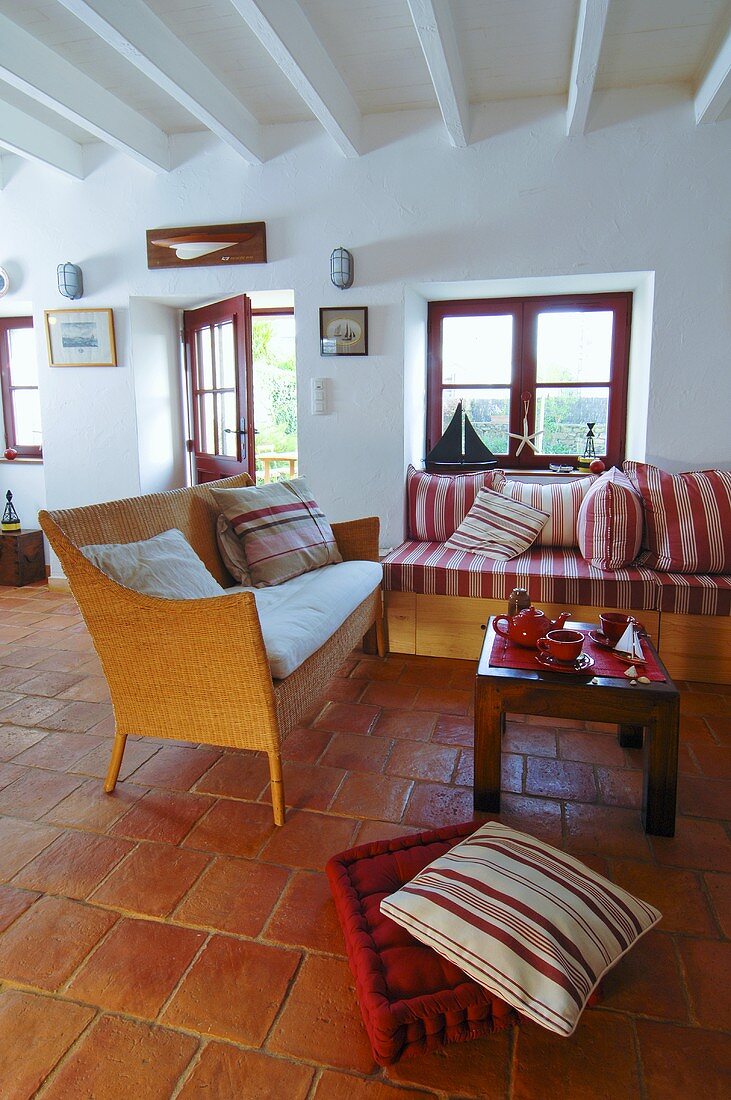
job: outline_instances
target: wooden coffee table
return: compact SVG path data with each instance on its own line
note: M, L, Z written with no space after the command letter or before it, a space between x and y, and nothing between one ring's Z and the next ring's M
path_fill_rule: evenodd
M673 837L675 826L679 716L679 693L649 640L645 639L666 681L632 685L629 680L587 675L579 676L543 671L537 666L536 671L489 666L495 634L492 617L488 622L477 672L475 698L475 759L474 806L476 810L493 813L500 811L501 746L506 713L617 723L619 730L619 745L628 747L644 747L644 768L642 818L646 833ZM567 628L594 629L594 624L566 623Z

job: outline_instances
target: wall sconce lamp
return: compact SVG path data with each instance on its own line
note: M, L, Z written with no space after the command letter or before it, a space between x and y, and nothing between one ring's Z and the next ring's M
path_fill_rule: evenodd
M58 289L61 295L72 300L78 299L83 296L83 278L81 269L76 265L69 262L58 264L57 271L57 277Z
M332 251L330 259L330 271L332 283L339 289L346 289L352 286L354 275L354 263L352 254L346 249L342 247L338 247Z

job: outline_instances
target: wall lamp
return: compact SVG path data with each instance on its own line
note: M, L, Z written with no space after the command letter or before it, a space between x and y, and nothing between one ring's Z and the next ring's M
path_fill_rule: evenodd
M57 277L58 289L61 295L72 300L78 299L83 296L83 277L80 267L70 262L66 262L58 265L57 270Z
M332 283L339 289L346 289L352 286L354 275L354 263L352 254L346 249L342 247L338 247L332 251L330 259L330 271Z

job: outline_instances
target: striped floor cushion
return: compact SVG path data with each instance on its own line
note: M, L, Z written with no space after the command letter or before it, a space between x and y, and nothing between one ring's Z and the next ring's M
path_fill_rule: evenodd
M702 575L663 573L655 573L661 587L660 610L669 613L716 616L731 616L731 576L721 575Z
M463 551L449 550L443 543L408 540L383 559L385 590L506 600L513 587L526 588L533 601L579 605L654 610L658 608L661 589L657 573L645 568L630 567L609 571L596 568L584 560L576 548L535 547L508 561L492 560Z

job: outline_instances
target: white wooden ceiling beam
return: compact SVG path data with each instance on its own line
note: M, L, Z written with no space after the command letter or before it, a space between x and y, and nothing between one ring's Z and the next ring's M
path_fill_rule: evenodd
M142 0L57 0L126 59L250 163L259 164L263 159L262 133L259 123L243 105L185 44L181 42Z
M407 0L416 31L425 57L445 126L452 144L458 147L465 147L469 144L470 114L466 82L455 29L447 0Z
M11 104L0 100L0 146L24 158L52 167L66 176L75 179L84 179L82 146Z
M297 0L231 0L233 5L321 124L346 156L353 157L360 155L362 118L357 104Z
M153 170L170 170L169 140L165 133L26 31L0 14L0 78L40 103Z
M599 65L602 43L610 0L580 0L569 87L566 126L568 136L584 133L589 112Z
M731 101L731 28L718 52L701 80L695 96L694 107L696 123L708 123L717 121Z

